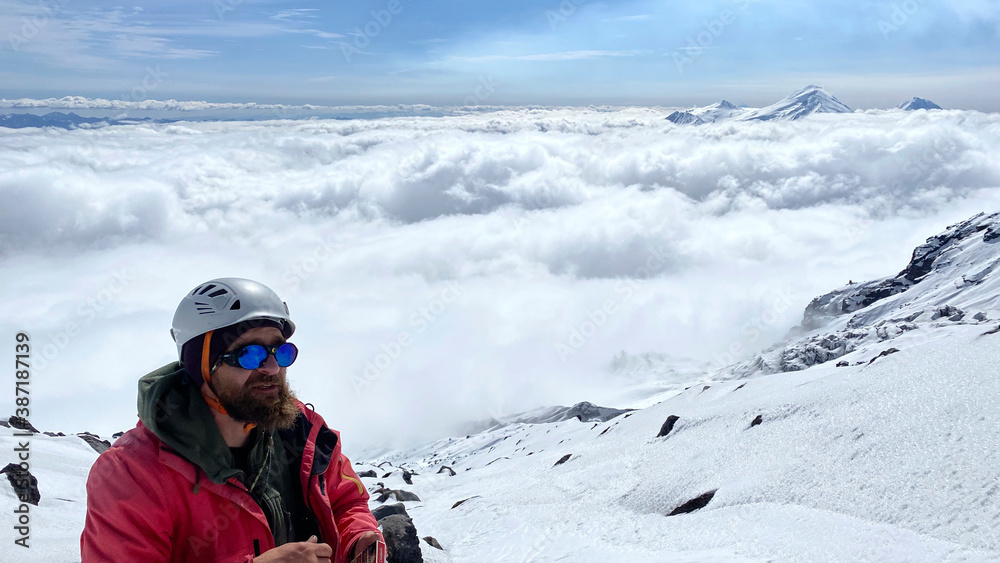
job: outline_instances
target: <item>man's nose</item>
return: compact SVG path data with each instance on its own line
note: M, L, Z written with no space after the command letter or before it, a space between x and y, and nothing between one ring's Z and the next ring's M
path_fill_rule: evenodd
M280 368L274 355L269 354L264 363L257 371L269 375L274 375L279 372Z

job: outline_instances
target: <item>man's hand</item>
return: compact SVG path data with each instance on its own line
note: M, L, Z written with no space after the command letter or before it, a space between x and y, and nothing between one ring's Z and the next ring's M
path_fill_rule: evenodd
M385 563L387 556L386 546L381 535L377 532L371 531L363 534L355 543L351 551L353 555L350 563Z
M254 559L255 563L329 563L333 555L333 550L327 543L318 543L317 536L312 536L305 542L289 543L267 551Z

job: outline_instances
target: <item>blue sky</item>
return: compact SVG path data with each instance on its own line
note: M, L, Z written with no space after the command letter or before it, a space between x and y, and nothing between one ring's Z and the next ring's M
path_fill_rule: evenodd
M447 0L384 0L334 3L269 0L186 0L122 3L75 0L0 0L0 98L80 96L94 97L333 104L637 104L680 105L709 103L723 97L740 104L765 105L807 84L819 83L852 107L889 107L918 94L947 107L1000 111L1000 3L993 0L830 1L826 2L745 0L674 1L516 0L476 3Z

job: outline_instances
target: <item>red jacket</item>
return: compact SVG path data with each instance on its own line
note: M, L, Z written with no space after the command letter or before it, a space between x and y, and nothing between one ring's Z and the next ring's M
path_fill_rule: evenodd
M91 470L87 484L87 517L81 540L82 563L224 562L253 562L256 541L261 554L273 548L273 538L264 513L237 478L233 477L223 484L212 483L190 462L176 454L140 422L98 458ZM368 507L368 494L347 458L341 452L339 433L327 427L321 416L300 405L302 429L306 436L299 473L306 503L311 509L321 529L321 540L334 548L334 563L346 563L348 550L363 533L379 529Z

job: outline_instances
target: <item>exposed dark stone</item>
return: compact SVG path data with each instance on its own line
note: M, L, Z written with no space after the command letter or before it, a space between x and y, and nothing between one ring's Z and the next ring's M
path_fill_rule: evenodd
M753 420L750 425L751 428L758 425L762 424L763 418L762 420L762 415L757 415Z
M610 427L609 427L605 429L599 434L599 436L603 436L606 433L612 428Z
M386 473L380 477L384 479L392 475L393 472L391 471Z
M449 466L444 465L437 471L438 475L446 470L449 472L450 476L455 476L456 474L454 470Z
M0 419L0 426L10 428L10 424L7 421Z
M409 491L401 490L395 490L394 492L396 497L398 501L419 501L421 500L416 494Z
M950 305L946 305L937 309L936 309L932 315L931 320L936 320L945 317L954 322L960 321L964 317L965 313L959 308Z
M508 459L510 458L506 456L502 456L493 460L486 464L486 466L488 466L495 462L500 460L503 459Z
M571 458L572 454L566 454L555 463L553 467L563 464Z
M746 383L743 383L734 389L734 391L736 391L742 389L744 386L745 388Z
M120 437L125 433L120 431L115 433L112 436L112 438L116 439Z
M21 502L32 504L37 506L40 499L40 494L37 480L29 471L24 469L18 464L10 463L1 470L0 474L6 474L15 494Z
M99 454L104 453L112 445L106 440L101 440L97 435L87 432L77 433L77 435L86 442Z
M836 364L836 367L847 367L850 365L848 361L844 360L846 361L841 361Z
M10 427L17 429L28 431L35 433L40 433L27 419L17 416L11 416L8 420Z
M475 496L471 497L458 501L457 502L453 504L452 509L456 508L462 504L474 498L479 498L479 494Z
M985 321L988 319L988 315L984 312L979 312L972 318L975 320L980 322Z
M379 523L385 539L388 553L387 563L423 563L417 532L412 520L406 516L396 514L384 517Z
M380 506L375 508L371 511L377 521L394 514L399 514L409 517L405 507L402 503L397 503L395 504L389 504Z
M397 501L403 502L408 501L420 501L420 498L416 494L409 491L399 490L382 489L378 491L380 495L376 500L381 503L386 502L391 496L395 497Z
M679 418L678 416L674 415L670 415L663 424L660 429L658 434L657 434L656 438L667 436L671 432Z
M384 465L387 464L391 466L392 466L391 462L385 461L383 461L376 466L380 468Z
M443 547L440 544L434 537L430 536L426 536L421 538L431 546L443 551Z
M899 350L895 348L890 348L880 353L878 356L877 356L868 362L870 364L876 360L883 357L899 352Z
M377 474L375 470L366 470L359 473L358 474L359 477L373 478L377 478Z
M405 483L411 485L412 485L412 476L413 474L409 471L404 469L402 477Z
M682 504L671 511L667 516L672 516L680 514L690 513L705 507L707 506L714 496L717 490L712 490Z
M1000 333L1000 325L997 326L997 327L991 330L986 332L981 335L982 336L990 335Z

